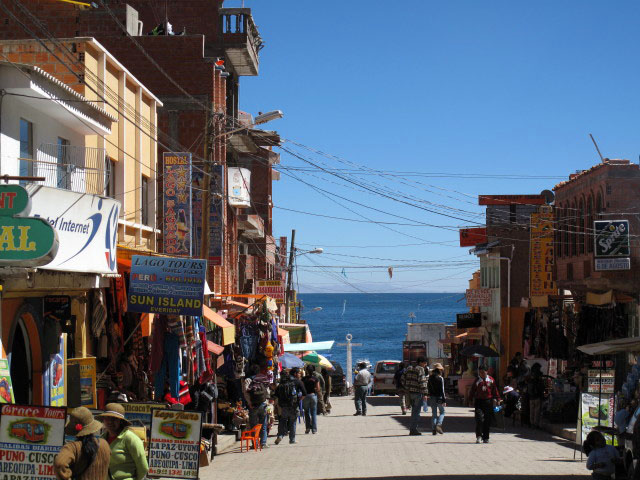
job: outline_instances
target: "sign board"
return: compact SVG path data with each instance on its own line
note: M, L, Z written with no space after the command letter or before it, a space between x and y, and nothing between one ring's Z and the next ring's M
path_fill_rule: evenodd
M132 258L127 311L131 312L178 315L201 316L204 293L204 289L206 270L206 261L197 259L144 256L135 254Z
M548 364L548 376L555 378L558 376L558 360L553 358L550 358Z
M598 395L587 393L581 393L581 403L579 425L577 443L582 445L588 434L597 425L613 427L613 420L615 412L615 404L613 395L607 395L603 396L599 399ZM611 436L605 434L605 438L610 445L611 442Z
M487 242L487 234L486 227L482 227L478 228L466 228L460 229L459 233L460 237L460 247L467 247L474 246L478 244Z
M7 359L0 359L0 403L14 403L15 400L10 372L9 364Z
M197 479L199 470L200 447L202 420L202 412L159 409L153 409L152 414L148 462L149 466L148 477Z
M44 297L43 304L43 315L45 319L49 319L60 322L71 318L71 297L67 295L48 295Z
M267 295L280 303L283 303L285 299L285 283L281 280L257 280L255 286L256 294L261 295Z
M528 205L546 205L546 199L544 195L536 194L532 194L530 195L479 195L479 205L509 205L513 204Z
M595 244L594 249L594 253L595 257L630 257L629 234L629 224L628 220L606 220L604 221L594 221L594 240Z
M588 369L588 392L595 394L601 393L611 394L615 393L614 385L615 383L615 370L608 369L606 370Z
M68 364L78 364L80 369L80 396L81 406L94 409L97 407L96 382L96 357L91 357L89 358L74 358L68 359Z
M479 289L467 289L465 294L466 300L466 305L469 307L492 306L492 294L491 289L485 288L481 288Z
M279 239L278 256L278 261L276 265L276 274L281 277L283 281L286 280L287 262L287 237L282 235Z
M229 205L236 207L251 207L250 188L251 172L249 169L236 167L228 167L228 184L229 192L228 201Z
M137 420L141 421L147 427L151 425L152 411L154 409L165 407L165 404L153 403L123 403L122 406L124 407L126 419L133 422Z
M191 153L183 153L163 152L163 239L164 253L175 255L191 256L192 252L192 189L191 166Z
M59 246L56 232L48 222L40 218L28 217L31 209L31 200L26 189L19 185L0 185L0 266L15 266L28 267L43 266L49 263L55 258ZM20 214L25 216L14 216Z
M32 200L31 215L43 218L51 224L56 232L59 240L59 247L55 259L43 268L61 271L81 272L107 274L117 273L117 265L116 252L120 203L114 199L37 185L27 185Z
M220 266L224 264L224 251L223 247L224 243L225 227L225 188L224 165L214 165L211 170L210 189L211 206L209 213L209 246L208 263L210 271L209 278L212 286L214 284L213 279L213 266Z
M595 271L606 271L627 270L631 270L631 261L629 257L625 258L595 258Z
M554 221L552 208L546 207L541 207L537 213L532 213L530 217L530 297L539 296L553 295L557 294L557 287L553 278L554 262Z
M481 321L481 313L464 313L462 314L456 314L456 318L457 328L461 329L462 328L471 328L480 327L482 322Z
M66 405L65 396L66 359L66 350L65 346L66 340L66 335L62 334L59 339L59 348L57 353L51 356L51 358L48 369L49 397L49 405L61 407Z
M18 405L3 405L0 409L0 470L3 479L38 480L56 480L56 475L54 469L54 459L64 443L64 428L66 420L66 408L58 408Z

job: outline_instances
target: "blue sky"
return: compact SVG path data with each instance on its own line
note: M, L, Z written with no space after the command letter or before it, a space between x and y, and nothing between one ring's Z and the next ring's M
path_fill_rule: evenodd
M294 227L300 248L324 247L324 255L300 255L298 274L301 291L450 292L463 290L476 264L468 249L457 247L457 227L483 221L477 194L540 193L574 171L588 168L599 161L588 134L593 133L605 157L638 160L640 149L638 133L638 23L640 3L628 1L547 1L525 2L432 1L330 0L247 0L266 45L260 56L260 76L241 79L241 108L250 112L282 109L286 117L264 126L287 139L281 152L282 179L274 187L274 223L274 235L288 235ZM365 169L386 172L450 173L456 177L361 174L353 173ZM323 218L308 213L355 219L364 222L427 223L437 227L374 224ZM513 174L523 178L499 179L476 176ZM225 7L239 6L241 0L226 0ZM384 187L387 197L369 192ZM392 280L387 273L387 266L395 267ZM331 169L336 175L328 175L317 168ZM454 218L430 212L424 208L446 213ZM475 178L461 178L459 174L474 174ZM307 184L324 189L324 195ZM388 213L367 209L362 204Z

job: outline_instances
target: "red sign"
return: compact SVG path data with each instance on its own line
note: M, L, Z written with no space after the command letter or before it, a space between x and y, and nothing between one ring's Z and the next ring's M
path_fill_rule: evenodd
M474 246L478 244L487 242L487 236L486 227L482 227L478 228L468 228L460 229L460 247L467 247Z
M491 289L485 288L478 289L466 289L466 303L468 307L487 307L492 305L492 294Z
M528 195L479 195L479 205L510 205L514 204L527 205L545 205L546 201L545 196L538 194L532 194Z

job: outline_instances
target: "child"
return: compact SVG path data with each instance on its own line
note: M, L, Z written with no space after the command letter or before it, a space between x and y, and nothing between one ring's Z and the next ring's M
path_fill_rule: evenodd
M611 480L616 468L616 464L620 461L620 454L616 448L611 445L607 445L604 437L600 432L592 431L588 436L591 441L592 449L588 456L586 466L588 470L593 470L592 477L598 480Z

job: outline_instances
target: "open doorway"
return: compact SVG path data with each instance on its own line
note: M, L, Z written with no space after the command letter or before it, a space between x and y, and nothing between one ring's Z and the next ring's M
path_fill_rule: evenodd
M18 319L13 337L9 359L10 361L10 370L15 399L16 404L31 404L33 395L32 384L32 367L31 348L26 329L22 319Z

